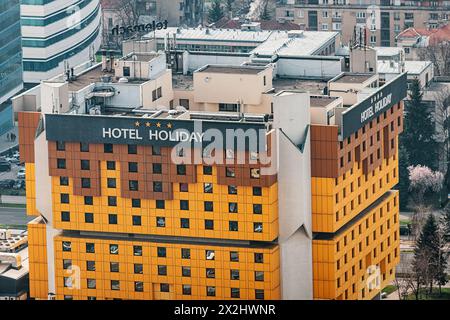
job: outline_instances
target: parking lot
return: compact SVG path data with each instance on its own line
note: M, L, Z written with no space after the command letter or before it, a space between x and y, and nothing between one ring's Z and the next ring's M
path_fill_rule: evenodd
M19 164L19 155L18 151L14 151L4 155L0 156L0 194L7 195L24 195L25 191L25 185L23 172L25 168ZM19 177L19 172L21 172L21 176Z

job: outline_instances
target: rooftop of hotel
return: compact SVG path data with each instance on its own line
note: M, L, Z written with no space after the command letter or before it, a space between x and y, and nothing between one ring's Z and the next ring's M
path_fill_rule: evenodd
M327 96L323 95L311 95L310 98L310 106L313 107L325 107L329 105L333 102L339 99L338 97Z

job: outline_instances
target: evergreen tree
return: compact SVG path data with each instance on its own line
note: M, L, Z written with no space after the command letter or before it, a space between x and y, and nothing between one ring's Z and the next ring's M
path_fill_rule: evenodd
M431 294L434 280L439 279L442 275L440 272L440 265L442 258L442 254L440 247L438 228L435 218L433 214L430 213L423 227L420 235L416 242L414 253L413 269L417 279L420 279L418 284L429 285L429 292Z
M260 20L264 20L267 21L271 19L271 17L268 6L268 2L266 2L260 16Z
M431 113L422 101L423 94L420 89L420 83L418 79L414 79L412 83L411 91L409 95L410 99L406 105L405 120L404 124L405 126L401 142L404 146L408 154L409 161L409 165L423 165L435 170L437 169L437 160L438 144L435 138L435 129Z
M219 21L220 19L224 17L224 11L221 2L221 0L213 0L211 4L211 8L209 9L208 16L208 20L211 24L212 23Z
M400 201L400 207L403 211L406 209L408 204L409 188L410 185L408 168L408 155L404 146L401 144L399 147L399 182L396 187L399 191Z

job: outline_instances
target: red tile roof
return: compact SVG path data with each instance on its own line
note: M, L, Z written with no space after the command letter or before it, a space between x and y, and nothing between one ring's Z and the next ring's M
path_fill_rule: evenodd
M399 34L397 38L414 38L422 36L429 36L429 42L431 45L439 43L445 41L450 41L450 24L445 25L439 28L427 30L428 29L417 29L412 27L406 29Z

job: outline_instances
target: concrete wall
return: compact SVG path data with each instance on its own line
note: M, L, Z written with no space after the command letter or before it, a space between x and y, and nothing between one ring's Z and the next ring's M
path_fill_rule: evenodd
M235 66L239 66L243 63L250 60L248 55L238 55L222 54L218 53L213 55L209 54L193 53L186 52L186 53L183 57L183 73L186 74L189 72L192 72L208 64L222 64Z
M277 75L281 77L306 77L323 79L327 80L332 78L336 76L342 72L342 58L330 59L313 59L309 57L301 58L280 58L277 62Z

